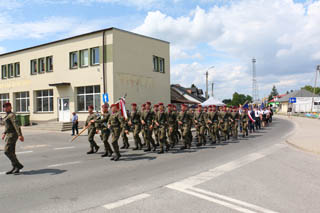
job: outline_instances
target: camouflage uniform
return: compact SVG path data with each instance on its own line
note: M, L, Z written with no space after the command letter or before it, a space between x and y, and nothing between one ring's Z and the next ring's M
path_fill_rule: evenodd
M190 114L186 111L186 112L181 111L177 117L178 121L182 122L181 126L182 130L182 136L184 144L185 145L181 148L191 148L192 136L191 138L192 133L191 132L192 122L192 118Z
M212 140L212 143L216 143L217 139L220 141L219 131L218 126L219 119L218 116L219 116L217 111L212 111L208 113L207 119L207 123L209 128L209 132Z
M197 111L194 116L194 125L195 125L198 136L198 146L205 145L206 141L205 137L206 121L206 117L205 112L199 112Z
M142 114L141 118L145 123L142 128L143 128L144 132L144 139L146 143L147 147L148 148L144 151L151 151L151 144L153 147L154 152L156 150L156 146L153 138L152 137L153 129L150 129L150 126L153 125L154 117L154 113L149 110L145 110Z
M246 111L243 111L240 115L240 122L241 120L242 129L243 137L247 136L248 134L248 115Z
M230 117L231 119L232 133L233 138L236 139L238 138L238 124L240 116L241 115L237 112L231 112L231 116Z
M227 139L229 125L228 120L229 120L228 117L228 113L224 111L220 111L222 112L219 112L219 127L221 134L221 135L223 138L225 142Z
M130 114L129 120L131 123L133 134L133 136L135 144L136 147L134 148L135 150L143 148L142 147L141 139L139 135L139 134L141 130L141 113L137 111L132 111Z
M96 153L97 152L99 148L99 147L94 140L94 137L96 133L96 129L95 125L91 124L88 128L88 142L89 140L91 150L87 153L89 154L94 152L94 148ZM88 126L91 120L92 120L96 121L97 119L97 115L94 113L90 113L92 114L89 114L86 120L85 125L86 126Z
M176 113L172 111L168 111L167 113L168 119L168 134L170 146L173 148L176 144L178 141L178 137L177 130L178 132L177 119L177 115Z
M158 125L159 123L158 129L158 133L160 144L160 152L158 153L163 153L164 151L164 146L166 146L166 151L170 150L169 149L169 145L168 147L166 132L167 132L167 125L168 127L167 120L167 113L164 111L158 111L155 117L155 121Z
M109 119L109 124L111 129L112 137L112 145L114 152L116 156L111 160L115 160L115 158L120 158L121 155L120 154L119 148L118 141L119 138L121 133L121 129L124 125L124 120L120 113L121 112L116 112L111 115Z
M95 127L99 130L101 131L100 137L104 144L105 148L105 153L102 157L107 156L111 157L113 152L109 143L108 140L110 136L111 132L109 128L108 127L108 122L110 117L110 113L106 112L108 113L102 113L100 117L95 121Z

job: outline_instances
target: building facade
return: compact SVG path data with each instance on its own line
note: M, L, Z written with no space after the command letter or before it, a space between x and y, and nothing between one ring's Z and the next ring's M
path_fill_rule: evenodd
M108 103L112 104L125 95L127 103L135 102L141 104L147 101L170 103L170 66L169 43L164 41L125 31L115 28L109 28L49 43L0 55L1 76L0 91L0 112L3 116L2 103L11 102L16 113L21 114L29 114L32 121L40 121L57 120L63 122L70 121L72 112L77 112L80 120L85 120L88 105L94 105L96 111L100 111L101 104L103 104L103 94L108 94Z

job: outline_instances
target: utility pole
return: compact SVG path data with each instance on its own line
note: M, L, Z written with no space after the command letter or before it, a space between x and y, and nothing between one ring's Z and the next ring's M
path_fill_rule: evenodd
M254 57L252 60L252 67L253 65L252 70L252 95L253 101L258 101L258 90L256 76L256 60Z
M211 96L214 97L214 83L212 81L212 87Z
M208 84L208 79L209 75L208 71L213 68L214 68L214 66L210 66L212 67L208 68L205 75L206 75L206 92L205 97L207 100L209 96L208 89L209 85Z
M318 71L320 74L320 65L318 65L316 70L315 81L313 92L312 102L311 107L311 114L313 112L314 100L315 92L317 85L318 75Z

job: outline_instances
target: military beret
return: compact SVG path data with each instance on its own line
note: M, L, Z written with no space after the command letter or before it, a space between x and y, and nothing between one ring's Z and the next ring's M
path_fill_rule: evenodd
M130 104L133 106L137 106L137 104L135 103Z
M111 108L114 107L119 108L119 105L117 104L113 104L112 103Z
M172 105L173 108L176 108L176 105Z
M101 106L104 108L108 108L110 106L108 105L110 104L106 103Z
M147 101L149 102L146 102L146 105L151 105L151 102Z
M171 104L166 105L169 107L170 107L174 106Z
M3 104L3 108L10 107L11 107L11 103L8 102Z
M157 104L160 106L162 106L165 105L161 102Z
M89 105L88 108L89 109L94 109L94 106L93 105Z
M146 105L147 104L142 104L142 107L145 107Z
M200 105L199 103L198 107L202 107L201 103Z
M183 107L187 107L188 106L184 104L180 105Z
M212 105L212 107L216 107L216 105Z
M155 108L159 106L158 104L155 104L154 107Z

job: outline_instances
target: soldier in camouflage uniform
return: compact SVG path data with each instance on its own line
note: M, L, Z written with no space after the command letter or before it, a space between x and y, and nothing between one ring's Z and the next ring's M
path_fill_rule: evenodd
M100 137L104 144L105 148L105 153L100 157L111 157L113 152L109 143L108 140L111 132L109 128L108 129L108 124L110 116L110 112L109 114L108 109L109 105L108 104L104 104L103 106L102 104L102 112L99 118L96 118L98 119L92 122L94 122L97 129L101 131Z
M159 127L158 128L158 132L160 143L160 152L159 150L158 154L163 154L164 152L164 146L166 146L166 151L169 151L169 146L167 142L167 135L166 137L167 131L168 123L167 113L165 112L163 103L159 103L159 110L155 116L155 126Z
M146 105L147 104L142 104L141 107L140 116L144 113ZM145 135L144 128L141 128L141 133L143 140L145 137ZM144 139L144 143L142 145L143 147L146 146L146 142Z
M149 102L146 103L146 108L141 116L141 121L142 127L144 131L144 139L146 143L147 147L147 149L143 150L146 152L151 151L151 144L153 146L153 150L152 151L156 151L156 146L154 140L152 136L153 128L154 114L151 110L151 103Z
M153 127L153 131L155 138L156 146L159 146L160 144L159 130L158 126L154 125ZM158 110L159 106L160 105L156 104L153 106L154 120L155 118L155 117L159 110L159 108Z
M168 104L168 109L167 113L168 119L168 134L170 147L172 148L177 144L178 140L177 129L178 129L177 122L177 114L173 111L173 107L172 104Z
M192 118L190 114L188 112L187 106L183 104L182 106L182 110L179 114L177 118L178 120L178 122L182 129L182 136L184 144L185 145L181 147L182 151L184 149L190 149L191 147L191 139L193 139L189 136L193 133L191 133L192 122Z
M94 124L97 118L97 115L93 112L94 108L93 105L89 105L91 106L88 106L88 110L89 114L86 120L85 125L87 128L88 126L88 140L90 144L90 150L86 153L88 154L92 154L98 152L99 148L99 147L94 140L94 137L96 133L96 128Z
M238 124L240 117L240 115L237 108L238 107L234 107L231 113L230 119L231 119L232 134L233 138L237 140L238 138Z
M140 138L139 134L141 130L141 114L137 109L137 105L136 103L132 103L132 111L131 111L128 123L128 125L132 128L134 141L135 143L135 148L132 150L141 150L142 148L141 138Z
M128 128L128 120L130 115L128 113L128 118L126 121L125 119L122 125L121 135L123 143L123 146L119 149L128 149L130 146L127 135L126 131Z
M197 146L200 146L205 145L206 142L205 137L206 119L206 116L204 112L202 110L202 106L200 105L198 105L198 109L197 111L194 115L194 123L197 133L198 137L198 141Z
M228 122L229 118L228 120L228 115L226 111L226 107L223 107L221 111L219 113L219 127L223 141L226 141L227 139L229 125Z
M181 138L182 137L180 131L178 121L176 121L175 136L175 144L179 144L179 141ZM172 105L173 113L174 111L177 117L178 115L177 109L176 105Z
M121 133L121 129L124 125L124 119L119 111L119 108L117 104L113 104L111 107L112 113L109 119L109 126L107 127L111 128L112 138L112 145L115 155L115 156L111 158L111 160L118 161L120 158L121 157L119 147L118 141ZM127 132L129 130L125 130L127 134Z
M3 106L5 113L6 111L6 115L3 119L5 127L5 131L2 135L2 140L6 139L5 140L6 143L4 151L5 155L8 157L11 162L13 169L5 173L8 174L19 174L21 169L23 168L23 166L18 160L15 153L16 145L16 143L18 139L22 142L24 141L24 138L21 131L20 127L17 123L16 117L14 113L12 111L12 107L10 103L5 103Z
M240 115L240 119L242 128L242 132L243 136L242 134L243 137L248 136L248 118L249 120L248 115L248 108L244 108L246 109L242 109L242 111Z
M220 140L219 131L218 128L219 116L217 111L216 110L216 106L214 105L212 105L208 114L207 119L207 123L209 128L209 132L212 140L212 144L215 144L218 138L219 142Z

